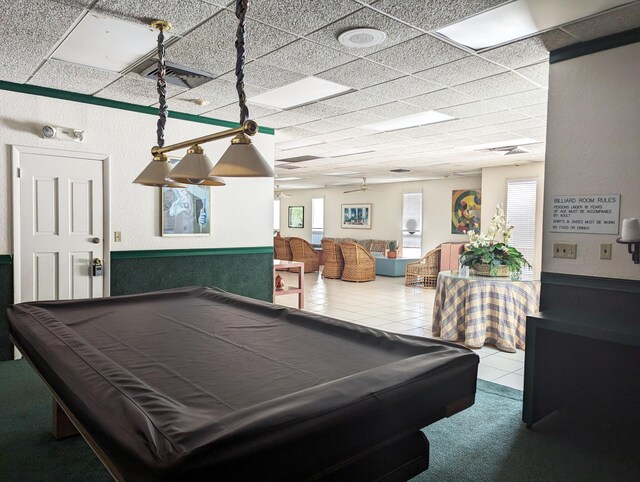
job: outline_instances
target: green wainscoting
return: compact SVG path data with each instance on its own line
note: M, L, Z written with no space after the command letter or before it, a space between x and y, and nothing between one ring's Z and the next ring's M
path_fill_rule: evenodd
M273 267L273 247L178 250L111 252L111 296L131 294L185 286L215 286L230 292L265 301L272 301Z
M111 252L111 296L124 295L185 286L215 286L230 292L265 301L272 302L273 268L273 247L261 247L178 250L119 251ZM0 255L0 360L9 360L13 358L13 348L9 340L8 323L6 316L6 309L13 301L13 269L11 255Z
M9 340L8 323L6 315L6 311L8 307L13 301L13 269L11 256L7 255L0 255L0 345L0 360L8 360L13 359L13 347Z

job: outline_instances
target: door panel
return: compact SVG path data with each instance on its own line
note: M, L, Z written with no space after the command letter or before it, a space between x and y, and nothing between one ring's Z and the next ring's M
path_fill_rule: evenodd
M20 222L20 297L19 301L89 298L103 296L103 277L92 277L92 263L95 258L104 259L103 226L103 197L102 162L98 160L30 153L23 153L20 157Z

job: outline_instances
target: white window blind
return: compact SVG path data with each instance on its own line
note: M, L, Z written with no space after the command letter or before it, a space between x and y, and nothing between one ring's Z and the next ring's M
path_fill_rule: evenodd
M405 257L421 257L422 233L422 192L408 192L403 194L402 229L403 236L402 241L402 255Z
M278 231L279 229L280 231L280 199L276 199L275 201L274 199L274 230Z
M535 246L535 240L537 180L507 180L507 199L506 220L508 226L514 225L513 235L509 244L519 250L528 262L533 264L534 260Z
M312 198L312 235L311 244L319 244L324 236L324 198Z

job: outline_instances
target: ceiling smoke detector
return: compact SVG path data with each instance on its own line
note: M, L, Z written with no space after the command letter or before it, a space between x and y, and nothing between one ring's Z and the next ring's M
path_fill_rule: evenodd
M339 42L347 47L358 48L366 48L378 45L385 41L387 35L383 31L371 28L356 28L345 31L338 36Z

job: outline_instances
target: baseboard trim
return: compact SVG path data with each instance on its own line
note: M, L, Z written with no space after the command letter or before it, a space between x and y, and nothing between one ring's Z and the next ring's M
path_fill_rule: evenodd
M273 246L261 246L259 247L220 248L181 249L169 250L148 250L126 251L111 251L111 260L126 259L161 258L168 257L201 256L230 255L262 254L273 253Z
M12 255L0 255L0 265L7 264L12 264Z

